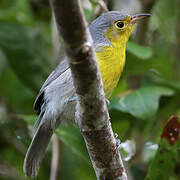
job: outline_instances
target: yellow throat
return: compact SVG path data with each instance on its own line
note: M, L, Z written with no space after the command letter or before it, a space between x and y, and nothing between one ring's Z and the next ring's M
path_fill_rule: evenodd
M113 46L107 46L103 47L101 51L96 51L96 54L99 67L101 75L103 82L106 98L109 98L111 95L118 82L122 72L125 64L126 54L125 55L126 49L126 44L129 38L131 32L133 28L133 26L130 26L127 30L123 31L117 31L112 27L109 28L105 34L106 38L108 38L112 45Z

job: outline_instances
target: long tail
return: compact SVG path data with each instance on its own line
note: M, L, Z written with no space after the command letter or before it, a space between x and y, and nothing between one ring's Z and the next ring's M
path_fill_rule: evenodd
M25 172L27 176L32 177L36 177L40 166L40 164L45 154L45 151L53 134L54 129L50 126L46 126L42 123L43 124L40 124L34 136L26 154L26 156L24 162L24 172Z

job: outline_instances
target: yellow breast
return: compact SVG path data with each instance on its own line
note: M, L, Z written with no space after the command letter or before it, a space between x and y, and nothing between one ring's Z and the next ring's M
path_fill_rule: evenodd
M119 80L121 74L123 70L125 62L125 46L121 47L117 46L118 47L104 47L102 51L96 53L97 58L100 71L103 82L106 98L109 98L111 95Z

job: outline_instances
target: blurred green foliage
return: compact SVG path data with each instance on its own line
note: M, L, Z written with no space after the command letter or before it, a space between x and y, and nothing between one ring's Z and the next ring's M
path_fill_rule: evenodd
M119 135L119 139L123 142L129 140L135 143L136 149L135 154L128 160L127 165L128 174L135 180L142 180L148 174L147 179L154 180L161 178L164 180L176 180L180 179L180 175L167 172L172 167L179 167L179 142L171 147L166 140L160 138L161 131L168 118L173 114L180 114L180 51L180 40L179 36L180 32L180 4L179 0L159 0L154 2L151 12L153 16L149 19L148 26L145 30L148 47L136 43L138 38L135 32L127 45L127 61L125 69L118 86L112 96L109 108L113 130ZM0 142L0 180L20 179L24 180L29 178L26 178L23 172L23 159L31 139L33 126L36 116L33 110L33 103L40 88L44 81L55 65L55 61L53 58L52 39L51 35L52 29L52 23L50 6L46 0L0 0L0 129L1 133ZM56 132L60 141L60 161L58 179L66 180L70 179L77 180L92 180L96 179L83 139L77 127L73 126L61 126ZM40 171L38 178L40 180L49 179L52 153L52 146L50 145ZM98 4L90 2L90 6L84 6L84 14L89 22L97 16ZM153 147L160 142L160 147L170 149L163 156L164 166L155 163L157 159L161 158L160 151L162 150ZM129 152L126 148L123 152ZM151 147L146 145L151 143ZM159 169L158 173L155 169Z
M163 179L179 179L179 175L180 175L179 171L180 163L180 143L179 138L180 124L180 120L178 116L172 115L168 120L162 132L160 141L158 149L149 167L148 174L146 178L146 180L150 180Z

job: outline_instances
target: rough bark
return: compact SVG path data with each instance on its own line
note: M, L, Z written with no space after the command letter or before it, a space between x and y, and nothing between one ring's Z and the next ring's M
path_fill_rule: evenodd
M76 108L76 121L81 131L85 141L94 168L96 173L97 179L102 180L126 180L127 178L126 174L116 142L111 126L110 122L104 94L102 82L98 68L94 51L92 45L92 41L84 18L82 14L82 9L80 8L80 4L79 0L51 0L52 7L55 17L58 29L63 38L65 45L65 49L68 56L73 78L74 85L75 87L78 100Z

